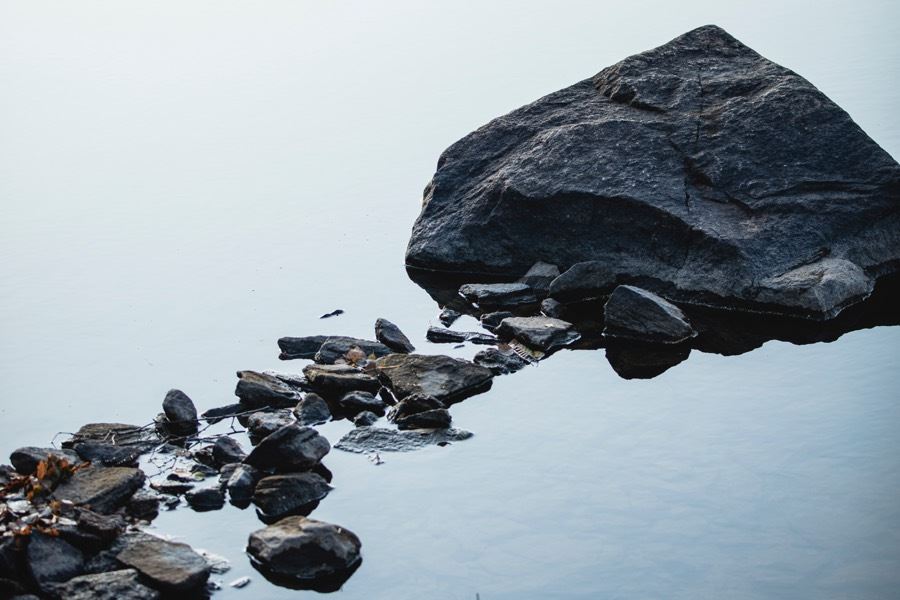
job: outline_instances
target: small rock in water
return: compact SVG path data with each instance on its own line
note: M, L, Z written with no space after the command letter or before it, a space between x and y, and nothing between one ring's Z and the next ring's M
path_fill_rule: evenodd
M489 369L496 375L503 375L513 373L522 369L529 365L529 362L519 356L507 345L502 348L489 348L481 351L473 357L473 362Z
M344 313L345 312L341 309L336 309L328 313L321 315L320 319L330 318L331 317L338 316Z
M301 359L312 359L316 354L323 343L331 336L323 335L318 335L314 336L294 337L286 337L280 338L277 342L281 353L278 357L282 360Z
M402 399L412 394L419 394L435 397L446 405L456 402L489 389L493 375L490 370L470 362L441 355L393 354L376 361L376 367L380 376L385 379L397 398Z
M239 379L234 394L239 397L242 405L246 408L261 408L265 407L286 408L295 406L301 398L300 391L294 386L289 384L282 379L271 373L261 373L253 371L238 371L237 375Z
M375 324L375 336L377 340L395 352L408 353L415 351L415 348L407 337L402 332L397 325L383 318L378 318Z
M379 418L379 416L373 412L369 411L364 411L359 413L353 418L353 422L355 426L359 427L364 426L369 426L374 424Z
M150 442L158 440L156 436L146 428L134 425L117 423L91 423L83 426L71 438L61 445L65 448L71 448L79 443L92 442L110 444L122 446Z
M90 443L79 443L74 446L74 450L82 460L91 462L96 465L111 466L136 466L140 456L148 450L147 446L136 445L128 446L118 446L110 444Z
M119 562L138 571L155 587L165 592L176 593L200 589L206 582L211 570L205 559L186 544L167 541L149 536L144 536L128 544L115 556Z
M388 415L388 419L392 422L420 413L433 410L445 408L444 404L436 398L420 394L411 394L405 398L392 408Z
M314 358L315 362L319 364L334 364L343 359L352 349L359 349L365 358L373 355L377 358L392 353L392 350L381 342L342 336L335 336L327 338L320 347Z
M68 600L157 600L161 597L159 592L145 585L139 581L137 571L133 569L121 569L103 573L99 573L79 576L62 583L53 584L49 586L53 597Z
M345 451L364 454L378 452L404 452L416 450L431 445L442 445L471 438L473 434L467 431L456 429L416 430L404 431L374 427L360 427L352 430L343 436L334 447Z
M203 549L195 549L195 551L206 561L210 568L210 572L213 574L223 574L231 570L231 565L229 560L222 556Z
M439 315L439 321L446 327L450 327L461 315L461 313L455 310L448 308L444 308Z
M549 317L538 316L534 317L511 317L503 320L498 327L498 335L503 339L515 339L530 347L546 352L560 348L572 343L580 338L580 334L574 331L572 323Z
M248 416L246 425L248 429L248 434L252 443L258 443L258 441L285 426L295 422L292 412L286 409L278 409L280 410L269 412L259 412Z
M66 460L71 464L79 464L81 460L77 453L71 450L51 448L29 447L22 447L13 451L10 456L10 462L17 472L24 475L29 475L34 473L40 461L47 460L52 455Z
M695 336L696 332L678 307L649 291L634 286L622 285L615 288L605 306L605 318L604 335L613 338L631 339L639 341L672 344L681 343Z
M314 429L294 424L284 427L263 439L246 458L244 462L260 469L299 470L313 468L330 450L330 445L327 439L317 433Z
M215 460L219 465L242 462L246 456L246 454L238 441L229 436L220 436L213 445L212 453Z
M213 424L220 422L220 421L237 415L247 410L246 406L239 403L213 408L206 411L201 415L208 423Z
M311 387L317 392L329 398L338 398L348 392L355 390L362 390L376 393L382 385L374 375L364 372L349 365L326 365L312 364L304 367L303 371L308 380Z
M319 475L311 472L302 472L264 477L259 481L253 495L253 502L257 507L262 518L266 520L276 520L290 515L301 514L309 514L319 501L327 495L331 489L327 482Z
M545 298L541 303L541 312L545 315L552 318L562 318L564 311L564 305L558 301L552 298Z
M224 505L225 501L224 493L217 487L212 487L189 491L185 494L185 498L192 509L199 512L202 512L221 509Z
M150 483L150 488L162 494L173 496L179 496L192 490L195 486L191 483L163 480L165 481L155 481Z
M465 299L482 308L511 308L537 304L539 301L534 291L529 285L522 283L496 283L492 284L467 284L460 287L459 292Z
M241 464L232 472L227 480L227 488L232 504L240 505L248 503L252 497L257 483L262 476L257 469L249 465L245 465Z
M332 416L328 405L322 397L314 393L307 393L294 409L294 414L299 424L307 426L325 423L331 420Z
M144 489L137 491L129 500L126 506L126 510L128 514L136 518L144 520L151 521L158 516L161 497L158 493L152 490Z
M560 272L559 268L555 265L543 262L536 262L518 281L529 285L539 296L544 297L548 295L551 282L559 276Z
M385 405L381 398L374 395L370 392L364 391L351 391L340 398L339 404L344 411L349 415L355 415L363 411L370 411L383 416L385 409Z
M126 467L109 467L93 466L80 469L69 479L54 491L53 496L56 500L69 501L78 506L86 506L99 513L109 513L124 505L135 492L142 487L145 479L144 473L138 469Z
M405 417L396 419L397 428L401 430L418 429L445 429L450 427L451 421L451 415L447 409L441 408L422 412Z
M483 327L493 332L499 325L502 320L506 318L515 316L514 313L507 311L496 311L498 312L493 312L482 314L480 318L480 321Z
M427 329L426 338L430 341L436 343L448 343L469 342L475 344L489 345L496 344L497 340L494 336L480 332L461 332L432 326Z
M231 587L240 589L247 586L251 581L250 577L244 576L229 583L230 588Z
M194 404L190 398L182 391L177 389L172 389L167 392L163 402L163 409L168 421L168 427L174 433L181 435L189 435L194 433L198 430L197 412Z

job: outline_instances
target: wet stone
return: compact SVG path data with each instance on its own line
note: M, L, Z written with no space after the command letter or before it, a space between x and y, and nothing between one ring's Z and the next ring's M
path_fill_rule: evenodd
M109 572L78 576L64 583L59 583L48 586L54 597L67 600L157 600L161 597L159 592L145 585L139 581L137 571L130 569L123 569Z
M237 375L239 379L234 394L239 397L241 404L246 408L261 408L266 407L283 408L295 406L302 397L297 387L286 382L275 374L250 371L238 371Z
M34 473L39 462L46 459L51 455L65 459L72 464L77 464L81 462L80 457L75 452L65 449L30 447L23 447L17 449L10 454L10 462L17 472L25 475L29 475Z
M562 318L564 311L564 305L557 300L550 298L545 298L541 303L540 307L543 314L552 318Z
M377 358L391 353L393 351L381 342L342 336L333 336L324 341L314 358L316 363L327 365L334 364L338 361L343 359L351 349L356 348L360 349L366 357L373 355Z
M480 318L480 321L483 327L493 332L499 325L503 319L515 316L514 313L507 311L496 311L498 312L493 312L482 314Z
M426 338L433 343L463 343L467 342L475 344L488 345L497 344L497 339L492 335L480 332L461 332L432 326L427 329Z
M244 460L246 454L238 441L229 436L220 436L213 445L212 453L213 457L217 464L222 465L233 463L238 463Z
M86 506L99 513L109 513L124 505L135 492L142 487L145 479L144 473L138 469L126 467L106 467L92 466L78 470L68 481L58 487L53 493L53 497L59 500L66 500L80 506Z
M397 428L402 430L417 429L444 429L449 427L451 423L451 415L447 409L441 408L413 414L402 418L396 419Z
M322 424L331 420L332 416L328 405L322 397L314 393L307 393L294 409L294 414L299 424L306 426Z
M384 318L378 318L375 324L375 335L377 340L394 352L405 353L415 352L415 348L405 334L404 335L398 326Z
M535 304L539 301L534 291L529 285L522 283L496 283L492 284L467 284L460 287L459 292L465 299L482 308L511 308Z
M473 434L467 431L456 429L419 430L401 431L392 429L373 427L360 427L352 430L343 436L335 446L336 449L357 453L384 452L404 452L416 450L431 445L442 445L471 438Z
M198 512L202 512L221 509L224 505L225 501L225 496L223 491L216 487L209 487L197 490L193 490L186 493L185 498L191 508Z
M247 503L251 498L257 483L261 476L258 470L251 466L242 464L237 466L230 475L227 480L226 486L230 497L233 503Z
M247 417L246 427L248 428L248 434L252 443L257 443L263 438L273 433L284 426L292 424L295 420L291 411L286 409L281 409L277 411L255 413Z
M155 587L166 592L185 592L198 589L208 580L210 568L205 559L186 544L167 541L147 536L129 543L116 556L117 560L127 566L135 569Z
M29 537L26 553L26 561L29 575L36 583L39 589L45 592L49 590L49 584L63 582L82 574L84 569L84 557L81 551L67 542L57 537L52 537L39 532L33 532Z
M328 484L320 475L310 472L304 472L270 476L262 478L258 483L253 494L253 502L257 507L262 518L269 519L279 519L290 515L301 514L308 514L315 505L328 494L331 488Z
M529 285L535 291L536 295L543 297L547 296L549 292L551 282L559 276L560 272L559 268L555 265L543 262L537 262L520 278L519 282Z
M354 391L343 395L339 401L340 408L349 415L355 415L364 411L370 411L383 416L385 409L385 405L381 398L376 396L369 392L363 391Z
M196 408L193 402L183 391L176 389L172 389L167 392L163 402L163 408L165 415L168 420L168 428L174 433L180 435L190 435L196 432L198 428L197 413Z
M488 369L495 375L504 375L516 372L524 368L529 365L528 361L520 357L510 348L507 346L503 348L489 348L478 353L473 358L473 362Z
M217 423L224 419L233 417L247 410L247 407L239 403L237 403L219 407L213 408L206 411L201 415L208 423L213 424Z
M444 308L439 315L438 320L446 327L450 327L461 315L461 313L455 310L448 308Z
M461 400L489 389L493 375L490 370L470 362L441 355L394 354L375 361L378 372L399 400L413 394L418 394L435 397L446 405Z
M120 515L102 515L86 509L77 509L77 524L78 528L107 542L111 541L120 535L126 528L127 524L124 518Z
M281 471L309 469L321 460L330 450L330 445L327 439L317 433L314 429L294 424L287 426L264 438L247 457L244 462L260 469L276 469Z
M356 390L367 391L373 393L377 392L381 385L375 376L348 365L324 365L313 364L305 366L303 371L308 380L311 387L317 392L329 398L338 398L348 392Z
M68 440L61 445L65 448L71 448L80 443L91 442L109 444L120 446L150 442L158 440L154 433L140 426L120 423L91 423L83 426Z
M615 288L605 306L605 324L603 332L606 337L670 344L680 343L697 335L681 310L676 306L649 291L633 286L622 285Z
M91 443L79 443L74 446L74 450L82 460L91 462L96 465L109 466L136 466L141 455L149 451L153 446L147 445L116 446L111 444Z
M190 483L166 480L162 481L151 482L150 487L160 493L171 496L180 496L194 489L194 484Z
M279 339L277 343L281 352L279 357L281 360L302 359L313 359L324 342L332 336L322 335L315 336L293 337L284 337Z
M546 352L560 348L570 344L580 338L580 334L574 330L571 323L557 319L541 316L533 317L513 317L502 320L498 328L498 336L506 340L515 339L530 347Z
M147 521L151 521L158 516L161 498L159 494L153 490L141 489L136 492L129 500L126 506L126 512L133 517Z
M428 411L445 408L444 404L436 398L419 394L411 394L405 398L392 408L388 414L388 418L391 422L395 422L399 419L404 419L416 414Z
M369 426L374 424L379 418L379 416L373 412L369 411L364 411L359 413L353 418L353 422L355 426L359 427L364 426Z

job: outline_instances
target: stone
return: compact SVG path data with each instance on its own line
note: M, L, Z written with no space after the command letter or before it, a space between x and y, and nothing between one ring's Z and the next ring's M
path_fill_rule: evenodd
M48 586L52 595L65 600L157 600L161 597L159 592L141 583L138 578L138 571L131 569L123 569L104 573L100 573L77 576L64 583L52 584Z
M135 444L142 445L159 441L158 437L148 428L135 425L118 423L91 423L83 426L68 440L62 443L63 448L71 448L80 443L99 443L126 446Z
M206 583L210 573L210 567L203 557L186 544L168 541L150 536L134 539L116 555L116 559L123 564L136 570L155 588L167 593L179 593L197 590Z
M492 332L499 326L503 319L515 316L514 313L507 311L497 311L495 312L485 313L481 315L480 320L482 327Z
M555 265L539 261L538 260L518 281L527 285L540 297L545 297L548 295L551 282L560 275L560 269Z
M0 537L0 578L9 579L20 577L22 568L22 553L16 542L15 537Z
M383 318L378 318L375 324L375 336L377 340L386 346L392 351L400 353L410 353L415 351L415 348L407 337L402 332L397 325Z
M181 435L190 435L197 432L198 427L197 412L193 402L183 391L176 389L172 389L167 392L163 402L163 409L168 421L168 428L174 433Z
M355 426L359 427L366 426L370 426L377 422L380 416L371 411L366 410L359 413L353 418L353 422Z
M225 501L225 496L223 491L217 487L209 487L190 491L185 494L185 498L189 506L197 512L202 512L221 509L224 505Z
M604 312L605 317L604 336L612 338L629 339L649 342L674 344L683 342L695 336L696 332L678 307L649 291L632 286L623 285L616 288L607 301Z
M117 514L109 515L100 514L83 508L77 509L77 527L81 530L97 537L105 542L110 542L120 535L127 528L127 523L123 517Z
M353 571L361 561L361 543L357 536L345 528L300 516L291 516L250 534L247 550L255 566L265 573L288 579L308 581L335 577Z
M266 520L276 520L288 516L298 514L308 514L332 489L320 475L310 472L301 472L263 477L258 483L253 494L253 503L257 506L260 516Z
M10 456L10 462L17 472L24 475L29 475L34 473L40 461L45 460L51 455L67 460L71 464L76 465L81 462L80 457L73 451L66 449L31 447L22 447L13 451Z
M420 394L412 394L406 397L391 409L388 415L388 421L395 422L399 419L403 419L413 415L428 411L445 408L444 404L436 398Z
M385 405L382 399L369 392L363 391L353 391L346 394L340 398L339 403L340 407L348 415L353 416L364 411L370 411L382 416L385 411Z
M247 407L245 405L238 403L210 409L202 413L201 417L211 424L218 423L226 418L230 418L246 411Z
M602 261L585 261L574 264L551 283L549 293L551 298L563 304L600 299L605 299L616 285L617 275L608 264Z
M223 435L218 437L212 447L213 458L219 466L231 463L239 463L243 461L246 456L246 454L241 445L236 439L226 435Z
M478 274L506 280L517 279L539 260L555 264L564 272L577 263L592 261L606 270L607 280L593 290L605 296L618 284L636 285L677 302L693 302L743 310L763 310L819 319L833 318L843 307L865 298L871 280L900 271L900 165L855 124L850 116L801 76L764 58L716 26L707 25L688 32L659 47L625 59L584 80L490 122L451 146L440 158L406 251L406 265L429 275ZM796 269L806 268L831 273L822 290ZM859 270L831 265L822 260L852 262Z
M399 430L420 429L444 429L449 428L452 420L449 410L441 408L418 413L396 419L396 424Z
M370 373L364 372L350 365L341 364L337 365L324 365L313 364L305 366L303 371L308 380L311 387L317 392L329 398L337 398L351 391L358 390L367 391L373 393L377 392L381 385L376 377Z
M438 318L441 323L446 327L450 327L461 315L459 311L449 308L443 308Z
M306 426L322 424L331 420L332 416L329 406L322 397L314 393L307 393L294 409L294 414L299 424Z
M492 335L479 332L460 332L438 327L432 326L427 329L426 338L433 343L461 343L470 342L474 344L489 345L497 343L496 338Z
M554 298L545 298L541 303L540 308L542 313L547 316L553 318L562 318L564 311L563 304Z
M377 358L391 353L393 351L382 343L374 341L342 336L334 336L326 339L319 349L314 358L315 362L321 364L333 364L344 358L349 351L354 348L359 348L367 357L373 355Z
M126 513L133 517L142 520L151 521L158 516L161 499L160 494L153 490L145 489L139 490L131 497L126 505Z
M136 466L141 455L149 451L150 447L143 445L118 446L113 444L91 443L76 443L74 450L81 460L90 462L96 465L109 466Z
M191 483L168 480L164 480L162 481L155 481L150 483L151 489L168 496L179 496L187 493L194 489L195 485Z
M139 469L127 467L112 467L93 466L80 469L68 480L59 486L52 494L56 500L69 501L78 506L85 506L96 512L109 513L124 505L135 492L142 487L145 479L144 473Z
M314 429L293 424L282 428L262 440L246 458L244 462L259 469L276 469L281 471L310 469L324 457L330 450L330 445L327 439L317 433Z
M263 373L252 371L238 371L237 375L239 379L234 394L239 397L241 404L246 408L261 408L265 407L282 408L291 407L297 404L302 397L298 389L272 373Z
M228 478L226 486L232 503L244 503L249 502L252 497L255 487L261 476L257 469L249 465L240 464L235 468Z
M81 551L62 539L34 531L29 537L25 555L28 573L39 589L46 594L50 588L50 584L66 581L84 573L84 556Z
M460 287L459 292L465 299L481 308L505 308L526 306L536 304L540 302L531 286L523 283L492 283L488 284L466 284Z
M493 375L489 370L471 362L442 355L393 354L376 361L376 367L379 374L391 389L396 397L401 400L411 394L420 394L434 397L447 405L485 391L490 388Z
M506 340L515 339L529 347L548 352L568 345L580 338L580 334L574 330L571 323L558 319L541 316L533 317L511 317L503 320L499 326L497 332L499 337Z
M315 336L295 337L284 337L279 339L277 343L281 352L279 357L281 360L302 359L313 359L324 342L332 336L322 335Z
M519 356L510 348L507 345L504 349L496 348L491 348L478 352L473 358L474 363L489 369L495 375L504 375L513 373L522 369L528 366L529 362Z
M285 426L295 422L292 412L286 409L278 409L280 410L255 413L248 416L246 424L249 437L252 443L258 443L258 441Z
M466 440L474 435L470 432L458 429L421 429L401 431L393 429L374 427L359 427L351 430L341 438L334 447L340 450L356 453L389 452L405 452L417 450L432 445L444 446L454 442Z

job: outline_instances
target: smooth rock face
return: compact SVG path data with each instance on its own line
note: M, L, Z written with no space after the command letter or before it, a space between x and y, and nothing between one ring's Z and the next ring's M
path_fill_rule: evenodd
M185 498L190 506L196 511L201 512L217 510L223 507L225 502L224 492L217 487L215 488L206 488L190 491L185 494Z
M331 420L332 416L328 405L323 398L314 393L307 393L294 409L294 414L299 424L307 426L325 423Z
M25 554L29 574L41 590L48 590L50 584L68 580L83 573L84 565L84 557L81 551L58 537L53 537L34 531L29 537L28 544Z
M866 295L870 279L898 271L900 264L900 166L831 101L800 75L769 61L716 26L704 26L687 33L662 46L627 58L589 78L490 122L447 149L441 157L410 240L406 257L409 267L516 279L539 260L555 264L564 271L579 262L595 261L607 270L606 295L617 284L635 284L674 300L827 318ZM823 289L796 269L807 267L830 272ZM835 268L822 260L847 261L860 269Z
M415 351L415 348L405 334L404 335L398 326L384 318L378 318L375 324L375 335L377 340L395 352L402 353L410 353Z
M261 476L257 469L249 465L240 465L236 467L227 480L226 486L231 500L238 503L250 500L254 492L255 487Z
M393 391L395 396L401 400L411 394L419 394L436 398L446 405L487 390L490 386L493 375L490 370L470 362L440 355L393 354L376 361L376 367L380 376Z
M171 592L183 592L197 589L205 583L210 573L210 567L205 559L188 545L146 536L129 543L116 557L117 560L127 566L135 569L151 582L154 587Z
M498 312L485 313L481 315L479 319L483 327L493 332L504 319L515 316L514 313L507 311L496 311Z
M300 580L313 580L333 576L352 569L361 561L360 551L361 543L357 536L348 530L338 526L298 516L290 516L250 535L247 550L251 557L260 568L275 575Z
M163 409L168 421L168 427L172 432L183 435L189 435L196 432L198 428L197 412L193 402L182 390L172 389L166 395L163 402Z
M253 502L258 508L262 516L268 519L278 519L303 512L307 515L306 509L310 509L328 494L331 488L323 478L316 473L308 472L303 472L265 477L259 481L253 495Z
M679 343L694 337L696 333L679 308L647 290L631 286L619 286L614 290L605 306L605 321L603 333L606 337L631 339L640 341L664 343Z
M298 470L309 469L321 460L330 450L330 445L327 439L317 433L314 429L294 424L284 427L263 439L246 458L244 462L260 469Z
M132 569L125 569L104 573L93 574L76 577L64 583L49 586L53 596L67 600L158 600L160 596L159 592L141 583L138 579L138 572Z
M399 419L404 419L413 415L433 410L445 408L444 404L436 398L419 394L413 394L406 397L392 408L387 416L390 421L395 422Z
M373 355L377 358L391 353L392 350L380 342L349 337L335 336L325 340L314 357L315 362L321 364L333 364L344 357L351 349L358 348L367 356Z
M74 465L80 463L81 460L77 453L70 450L64 449L32 447L22 447L13 451L10 456L10 462L17 472L25 475L29 475L34 473L40 461L45 460L51 455L65 459L70 463Z
M157 439L155 435L144 428L136 425L117 423L91 423L83 426L68 440L62 444L66 449L81 443L101 443L121 446L137 444L142 445Z
M502 320L498 328L498 335L504 339L516 339L528 346L545 352L566 346L579 339L581 335L574 331L572 323L549 317L537 316L535 317L513 317Z
M145 477L140 469L125 467L104 467L92 466L78 470L68 481L61 485L54 491L53 496L59 500L68 500L79 506L86 506L99 513L109 513L121 506L143 485Z
M399 430L375 427L358 427L347 433L335 444L335 448L348 452L359 453L382 452L404 452L413 451L431 445L445 445L453 442L466 440L472 437L473 433L463 430L450 428L444 429L399 431Z
M376 377L349 365L340 364L336 365L324 365L312 364L304 367L303 372L307 378L310 386L318 392L328 397L337 397L354 390L361 390L373 393L377 392L381 385Z
M213 445L212 449L213 457L217 464L222 465L241 462L246 456L241 444L233 438L228 436L219 436Z
M141 454L150 449L139 445L123 446L118 446L110 444L88 443L81 443L74 446L74 450L82 460L91 462L96 465L113 466L135 466Z

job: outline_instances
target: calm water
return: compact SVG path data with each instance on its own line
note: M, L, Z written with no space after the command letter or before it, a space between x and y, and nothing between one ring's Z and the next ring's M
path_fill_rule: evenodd
M890 2L784 2L725 7L713 2L666 3L533 5L526 3L183 2L55 3L2 1L0 9L0 359L2 455L20 445L41 444L88 421L149 422L169 387L183 388L202 409L232 402L236 369L301 369L303 362L278 362L276 337L321 333L370 336L376 316L394 319L424 352L475 353L426 343L423 335L438 311L427 294L409 281L401 264L408 233L438 155L447 145L489 119L700 24L715 22L755 49L807 77L849 112L892 155L900 158L900 124L896 116L900 79L900 5ZM353 529L363 541L364 563L340 593L342 598L538 599L563 598L898 598L900 590L900 327L852 331L834 343L799 346L775 341L735 358L699 353L652 381L624 381L615 374L600 351L561 352L538 367L496 380L492 391L453 407L454 423L477 434L470 442L386 458L377 468L361 456L332 451L325 463L335 472L335 489L312 515ZM225 582L249 573L252 587L217 598L312 597L270 586L249 567L242 553L248 533L261 525L251 511L229 509L200 515L183 508L158 518L156 528L234 560ZM323 429L333 443L348 425L335 423ZM336 307L347 314L322 322L317 316Z

